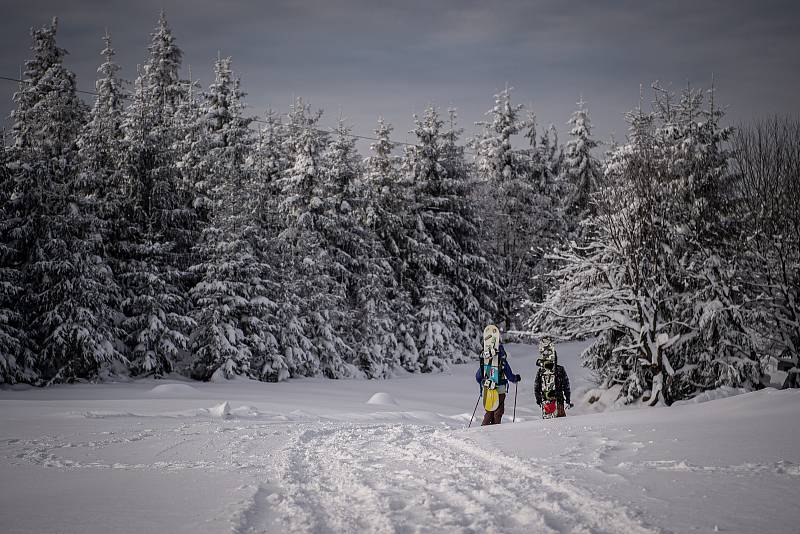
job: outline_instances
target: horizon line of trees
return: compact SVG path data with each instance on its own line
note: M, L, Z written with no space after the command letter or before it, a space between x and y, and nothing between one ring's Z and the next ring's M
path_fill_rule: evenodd
M399 371L432 372L469 359L479 349L481 328L491 320L520 327L523 303L544 291L542 284L527 285L565 222L549 229L534 210L558 210L564 158L553 129L538 136L533 115L511 104L510 89L500 93L480 136L467 142L478 154L479 174L466 159L455 110L428 109L414 120L414 142L396 156L390 126L379 119L369 158L359 156L351 130L342 120L331 134L318 128L322 114L298 98L284 116L270 110L257 132L245 112L244 93L228 58L216 58L212 85L204 89L180 76L182 54L163 14L151 36L148 58L126 96L109 35L105 35L94 104L90 109L77 95L75 77L62 63L66 52L56 45L56 23L32 31L32 54L14 101L12 143L3 147L0 178L0 382L46 384L124 375L161 377L176 371L201 380L246 376L269 381L298 376L387 378ZM524 130L530 146L513 150L509 141L514 129Z
M798 332L798 221L791 198L797 198L798 122L779 119L736 130L721 125L723 114L711 95L688 87L679 97L655 85L653 109L629 112L630 135L600 160L584 101L570 119L570 139L562 146L553 127L539 133L532 111L512 103L510 89L499 92L476 137L463 141L455 110L428 109L414 119L413 142L396 155L390 126L379 119L369 157L359 156L352 133L341 118L334 133L319 129L321 114L298 98L284 115L269 111L255 132L229 57L215 60L213 83L204 89L180 76L182 55L163 13L151 37L149 56L127 96L106 34L92 108L77 97L75 77L63 64L65 51L56 45L56 24L32 31L33 45L13 111L12 143L2 148L0 164L0 383L26 382L39 385L124 375L161 377L176 371L203 381L243 375L268 382L303 376L384 378L400 372L433 372L474 357L484 324L569 338L596 338L582 358L604 388L617 388L623 402L670 403L723 385L756 389L779 367L796 386Z

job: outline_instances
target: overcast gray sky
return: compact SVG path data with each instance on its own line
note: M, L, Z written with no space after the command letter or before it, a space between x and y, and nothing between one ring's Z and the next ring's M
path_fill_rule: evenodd
M79 88L93 89L103 31L110 30L125 79L133 80L137 63L145 61L149 36L163 7L185 57L184 70L190 64L194 77L207 84L217 52L230 57L247 93L250 113L260 114L268 105L283 113L295 94L326 110L324 124L333 126L340 110L359 134L370 134L379 115L396 126L395 139L406 140L412 116L431 103L444 108L455 106L468 133L492 103L492 95L508 83L515 88L514 101L532 105L541 127L553 122L565 140L566 123L581 93L588 103L597 138L606 139L613 133L620 139L627 133L622 114L637 104L640 83L647 87L656 79L678 90L687 84L706 87L715 76L719 102L728 107L731 123L771 113L797 114L800 83L800 5L791 1L634 1L413 0L397 1L361 0L197 0L189 2L141 0L2 0L0 75L17 77L29 51L31 27L47 24L52 16L59 16L59 44L70 52L65 63L78 74ZM0 85L0 113L8 116L14 85L3 81Z

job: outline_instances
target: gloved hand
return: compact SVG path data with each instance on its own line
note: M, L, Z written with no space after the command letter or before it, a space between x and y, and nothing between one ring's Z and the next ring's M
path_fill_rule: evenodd
M521 382L521 375L517 374L515 376L516 382Z
M574 404L570 402L567 402L567 408L570 409L568 408L573 408L574 406Z

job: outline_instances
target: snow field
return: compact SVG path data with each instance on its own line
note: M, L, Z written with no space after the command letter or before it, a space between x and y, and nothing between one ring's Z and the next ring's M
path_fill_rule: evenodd
M465 430L477 395L473 365L455 366L449 374L403 376L389 381L338 381L305 379L274 385L241 380L220 384L185 383L177 380L0 391L0 512L4 533L186 532L196 533L347 532L559 532L794 532L800 520L794 498L800 486L797 419L800 411L800 392L768 390L671 408L614 410L593 414L597 407L581 405L581 392L590 388L576 363L582 344L560 345L559 354L572 379L576 407L566 419L541 421L531 395L534 349L521 345L508 346L512 368L523 376L517 404L517 424ZM505 422L511 422L513 390L507 401Z

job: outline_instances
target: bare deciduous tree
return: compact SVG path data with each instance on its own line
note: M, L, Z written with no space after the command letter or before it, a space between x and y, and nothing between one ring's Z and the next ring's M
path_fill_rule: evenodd
M750 275L744 279L751 296L749 304L759 311L757 333L763 351L778 358L777 366L786 371L795 370L786 377L786 385L800 386L798 371L800 344L800 210L797 203L800 198L800 120L787 117L773 117L748 126L739 127L732 141L732 161L735 179L733 183L735 197L740 206L743 238L740 242L742 259L746 262Z

